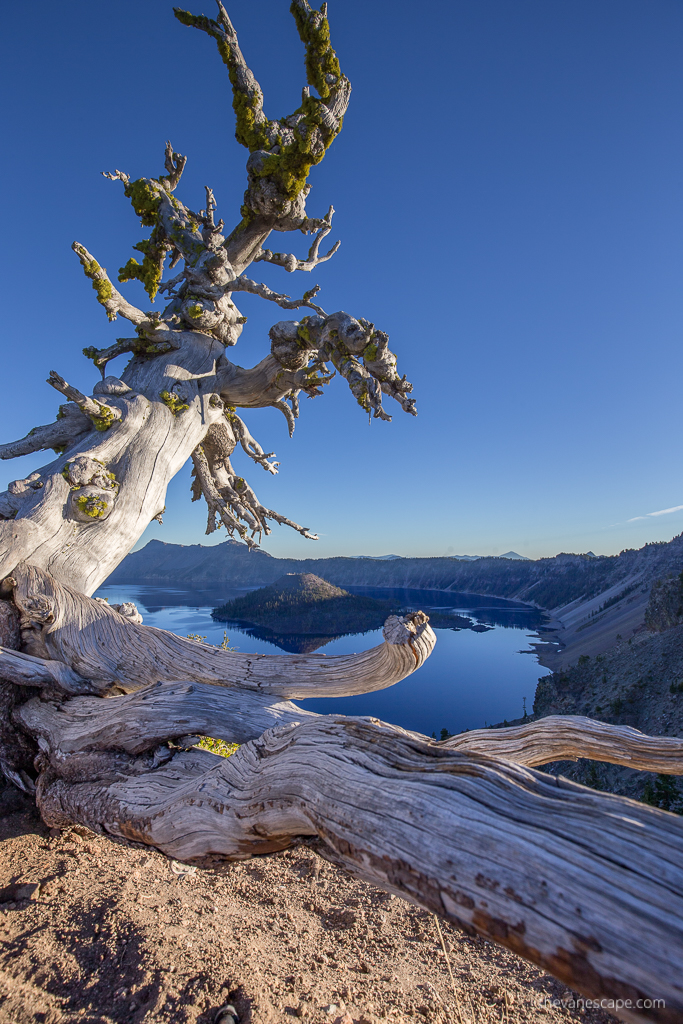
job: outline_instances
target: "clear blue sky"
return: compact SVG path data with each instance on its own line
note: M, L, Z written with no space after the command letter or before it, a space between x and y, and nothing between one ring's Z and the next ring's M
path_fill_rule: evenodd
M310 215L321 215L332 202L341 251L311 277L257 264L250 273L291 294L319 281L323 306L367 317L389 333L400 367L414 383L420 417L408 417L390 400L393 423L368 422L342 381L335 380L321 399L305 401L293 441L275 410L244 414L252 433L283 463L277 478L238 461L264 503L321 533L316 545L277 525L263 547L277 555L501 553L511 548L532 557L568 550L612 553L683 531L683 510L651 515L683 504L681 375L683 320L683 4L670 0L438 0L422 8L401 0L330 0L333 41L354 90L343 132L311 177ZM236 143L227 76L210 39L177 23L167 0L120 0L115 4L37 1L4 10L2 138L4 390L0 436L7 441L54 417L60 397L43 382L52 368L86 392L96 379L81 352L84 345L106 346L122 333L122 321L109 325L69 246L77 238L113 273L126 262L142 231L120 187L99 174L118 167L136 176L160 174L165 139L189 157L181 191L189 206L201 207L204 183L213 187L226 224L238 221L247 152ZM302 49L285 0L228 3L245 54L265 91L267 112L277 117L297 107L303 79ZM146 535L188 544L206 540L204 503L190 504L188 470L171 485L165 525L152 524ZM232 356L244 366L257 362L268 349L267 328L280 317L271 305L247 296L238 303L250 321ZM46 459L33 457L2 464L0 485L26 474ZM305 252L306 238L291 234L273 239L277 247ZM215 13L211 0L192 0L194 12ZM148 308L135 283L125 293Z

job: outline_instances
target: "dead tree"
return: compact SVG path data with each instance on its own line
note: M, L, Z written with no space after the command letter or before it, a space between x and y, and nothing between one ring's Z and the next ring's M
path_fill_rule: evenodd
M363 878L531 959L589 997L619 1000L625 1019L671 1022L683 1016L683 828L677 816L544 774L533 767L558 758L589 757L656 771L683 773L683 741L655 738L578 718L555 718L518 729L474 732L439 743L373 719L313 715L296 708L291 699L361 693L389 686L419 668L436 641L423 613L387 620L383 645L357 656L266 657L229 652L144 626L132 605L111 607L90 597L164 507L167 484L191 456L194 464L193 497L208 503L208 534L221 525L250 546L277 521L314 540L308 529L265 507L229 461L237 445L266 473L278 467L251 434L240 412L271 406L281 410L292 433L302 395L317 396L336 371L366 414L386 420L385 396L415 415L411 386L398 372L386 335L365 319L320 308L316 286L291 299L244 275L249 265L267 261L289 271L310 271L333 256L339 243L320 253L333 219L307 215L308 176L341 129L351 90L330 42L326 9L293 0L291 8L305 51L306 79L299 109L275 121L264 113L262 92L240 50L234 29L220 1L216 20L176 9L177 20L214 38L231 83L238 141L248 149L247 185L238 225L227 234L210 187L202 210L194 212L176 196L186 159L166 144L163 174L135 179L119 170L106 176L119 183L149 234L118 273L118 282L139 279L150 297L165 293L163 312L144 312L129 303L82 243L72 246L108 318L131 322L130 336L85 352L102 374L90 395L83 395L52 371L48 381L65 397L55 420L0 448L2 459L51 448L54 459L0 495L1 770L13 783L34 794L45 822L55 827L77 822L199 864L269 853L311 836L321 854ZM248 370L227 358L245 323L234 300L245 291L302 316L272 326L270 353ZM271 231L307 233L313 241L304 257L265 248ZM243 744L227 761L195 746L201 733ZM120 379L105 374L108 361L125 352L132 356ZM164 282L165 260L180 272Z

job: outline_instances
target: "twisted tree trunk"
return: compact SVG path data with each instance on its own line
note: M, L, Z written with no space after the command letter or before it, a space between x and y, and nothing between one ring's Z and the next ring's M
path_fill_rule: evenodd
M468 733L440 744L373 719L311 715L290 702L294 698L363 693L389 686L418 669L433 649L435 637L423 613L388 619L382 645L355 656L251 656L220 650L143 625L133 605L111 606L90 597L164 507L167 484L190 457L194 466L193 498L207 500L209 533L221 525L252 547L275 521L316 539L307 529L263 505L229 461L237 445L263 470L275 474L278 463L256 441L236 409L277 407L293 432L301 391L315 397L338 372L366 414L385 420L384 394L415 415L410 384L398 375L386 334L342 311L329 315L315 302L317 286L293 300L243 275L250 263L269 262L289 271L309 271L335 254L339 242L320 255L333 216L307 217L307 177L340 130L351 90L329 41L327 14L295 0L291 8L306 51L307 84L298 111L275 122L265 116L261 89L245 62L227 13L219 1L217 20L176 10L177 19L214 37L232 83L237 139L250 150L242 220L226 238L211 188L203 211L193 212L174 196L186 161L167 144L163 176L133 180L121 170L107 176L120 182L150 236L134 247L144 258L121 267L119 281L140 279L151 298L166 291L169 301L162 313L145 313L128 303L84 245L73 247L110 321L120 316L132 323L135 336L85 351L103 377L86 396L51 371L49 381L67 400L55 420L0 448L1 459L52 448L57 458L0 494L0 772L35 797L45 821L56 826L77 822L201 863L264 854L316 835L320 853L362 877L520 953L591 997L621 1000L624 1019L671 1021L683 1019L683 827L676 816L543 775L529 767L562 757L588 756L643 769L683 774L683 741L653 738L582 719L555 718L517 729ZM249 370L227 358L245 323L233 299L242 290L306 316L272 326L270 354ZM307 256L274 252L263 247L271 230L314 234ZM202 734L243 744L228 761L194 746ZM120 378L105 375L108 362L123 353L133 356ZM182 272L162 284L166 257Z

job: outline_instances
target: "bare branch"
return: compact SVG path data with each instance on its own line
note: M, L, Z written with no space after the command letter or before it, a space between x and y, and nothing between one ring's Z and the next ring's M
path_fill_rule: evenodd
M61 661L41 659L21 652L0 647L0 677L21 686L56 687L64 693L72 695L100 692L101 687L93 686Z
M121 686L126 692L149 686L151 680L167 681L188 680L226 687L242 687L263 694L271 694L292 700L318 696L343 696L371 692L389 687L419 669L434 649L436 637L421 612L402 618L406 630L393 630L380 645L357 654L327 657L323 655L273 656L234 652L189 640L166 631L132 622L107 605L59 584L50 574L33 565L20 562L12 572L15 578L14 601L30 627L24 630L24 643L32 649L41 645L45 656L78 667L79 673L93 682Z
M308 257L304 260L299 260L294 254L275 253L267 249L261 249L258 254L254 257L253 262L263 261L284 267L287 272L292 272L296 270L311 271L319 264L327 261L338 251L341 242L337 241L331 249L323 256L319 256L319 247L322 240L331 231L331 222L334 209L331 205L324 221L324 225L317 233L309 250Z
M113 285L109 279L105 269L101 267L90 253L79 242L73 242L72 248L79 258L86 275L93 283L93 288L96 292L98 300L105 309L110 321L116 320L117 313L135 324L141 325L148 322L148 317L140 310L128 303Z
M123 185L128 185L130 181L130 175L117 169L116 169L114 173L108 172L101 172L103 176L112 181L120 180L125 184Z
M268 522L272 520L295 530L308 539L314 540L319 539L305 528L278 513L263 506L248 483L234 471L229 458L236 444L235 436L228 437L227 425L213 425L202 444L193 453L194 470L193 501L204 495L209 509L207 534L216 530L216 517L220 518L230 533L235 529L251 547L253 543L241 523L246 523L253 537L271 533ZM266 461L268 457L260 448L243 425L245 433L243 446L248 455L272 473L277 469ZM239 438L240 428L228 413L228 418ZM250 450L251 444L257 447Z
M233 515L228 503L217 489L202 446L198 446L192 454L192 459L194 468L193 475L201 493L207 502L208 510L208 516L206 534L211 534L217 529L216 518L219 517L231 537L236 531L249 547L254 546L254 542L247 536L247 531L241 522ZM199 495L193 486L193 500L198 500Z
M242 275L227 284L225 288L226 292L244 291L274 302L284 309L296 309L302 307L307 307L312 309L321 316L326 316L324 310L311 301L320 289L320 285L316 285L311 290L307 291L301 299L292 299L287 295L274 292L265 285L251 280Z
M162 331L158 332L150 331L146 338L118 338L115 344L105 349L98 349L94 347L83 348L83 354L93 361L94 365L100 369L104 378L107 363L121 354L130 353L149 356L163 354L178 348L178 341L173 336L173 332ZM163 335L163 339L156 343L150 339L157 333Z
M75 388L71 386L59 375L54 371L50 371L50 375L47 380L48 383L75 403L92 422L97 430L103 431L109 428L114 421L121 419L122 415L121 410L115 406L110 406L95 399L87 397Z
M23 439L0 446L0 459L4 460L14 458L40 450L51 449L62 449L71 446L92 430L92 423L88 417L84 415L79 407L69 403L60 407L59 418L53 423L35 428Z
M187 161L187 157L174 152L170 139L166 144L165 155L165 168L167 172L167 176L165 180L169 191L174 191L180 180Z
M585 758L626 766L635 769L674 775L683 775L683 739L675 737L648 736L631 727L614 725L579 716L549 716L533 723L509 728L477 730L448 738L442 745L450 749L504 758L530 767L558 760L573 760Z
M284 416L287 422L289 437L292 438L295 428L295 420L296 418L292 409L287 405L285 401L279 400L272 403L272 407L278 409Z
M275 452L265 453L260 445L253 437L243 421L232 408L227 408L226 417L243 450L252 460L261 465L263 469L274 475L278 473L279 462L271 463L267 460L275 456Z

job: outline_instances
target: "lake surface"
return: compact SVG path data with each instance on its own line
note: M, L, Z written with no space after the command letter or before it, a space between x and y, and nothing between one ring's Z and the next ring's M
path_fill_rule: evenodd
M358 587L347 587L351 592L399 602L402 606L465 615L477 623L494 627L484 632L438 628L436 649L421 669L393 687L360 696L328 699L318 698L295 702L301 707L321 713L370 715L428 735L446 728L451 734L522 716L524 699L530 712L538 679L550 671L539 665L528 642L540 639L536 631L542 624L542 615L536 608L495 598L432 591ZM237 626L214 621L211 616L212 609L245 593L225 586L179 587L124 583L102 586L95 595L116 603L131 601L137 605L145 623L180 635L197 634L213 644L220 644L226 631L231 645L243 653L283 654L282 648ZM323 644L326 656L361 652L382 643L381 629L363 633L343 636Z

